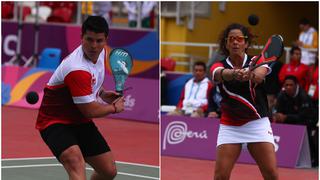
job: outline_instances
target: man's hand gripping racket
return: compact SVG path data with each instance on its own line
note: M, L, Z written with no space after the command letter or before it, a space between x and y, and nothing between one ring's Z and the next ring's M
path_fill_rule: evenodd
M133 66L133 62L132 57L129 52L124 49L120 48L114 48L110 53L109 58L109 62L114 79L115 85L115 89L118 94L119 92L119 97L123 96L124 91L131 89L132 89L132 87L124 88L125 82L130 73Z
M279 35L272 35L268 40L265 46L259 56L252 60L249 67L249 70L252 71L257 68L265 64L268 64L273 62L277 60L281 57L283 50L284 47L283 42L283 38Z

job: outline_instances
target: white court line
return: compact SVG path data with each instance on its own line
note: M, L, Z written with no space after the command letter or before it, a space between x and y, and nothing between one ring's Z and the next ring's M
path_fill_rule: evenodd
M59 166L63 166L60 164L36 164L32 165L21 165L5 166L0 167L3 169L17 168L21 168L36 167L48 167Z
M47 167L62 166L61 164L36 164L34 165L27 165L11 166L2 166L1 168L5 169L20 168L37 167ZM117 172L117 174L128 176L137 177L141 178L150 179L159 180L159 178L155 177L147 176L136 174L127 173L123 172ZM86 168L86 170L95 170L92 168Z
M1 160L4 161L12 161L27 160L38 160L53 159L57 159L54 157L36 157L32 158L6 158ZM126 162L120 161L116 161L116 163L123 164L132 165L145 167L156 168L160 169L159 168L159 166L150 165L146 164L136 163Z
M148 179L152 179L159 180L159 178L155 177L140 175L134 174L121 172L117 172L117 174L125 175L130 176L139 177ZM92 170L92 171L95 169L91 168L85 168L88 170Z

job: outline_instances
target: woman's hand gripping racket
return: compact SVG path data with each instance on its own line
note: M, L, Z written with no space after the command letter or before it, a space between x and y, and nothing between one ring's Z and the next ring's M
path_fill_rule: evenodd
M265 64L268 64L273 62L277 60L281 57L283 50L284 47L283 42L283 38L279 35L272 35L268 40L265 46L259 56L252 60L249 67L249 70L252 71L257 68Z
M126 88L125 90L124 85L127 78L130 73L133 66L132 56L129 53L129 52L124 49L118 48L114 48L110 53L109 58L109 62L114 79L115 85L115 89L122 97L124 91L132 88L133 87Z

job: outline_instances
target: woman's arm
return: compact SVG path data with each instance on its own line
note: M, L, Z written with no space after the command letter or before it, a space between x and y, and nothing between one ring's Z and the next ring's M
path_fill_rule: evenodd
M268 69L269 68L265 67L262 66L257 68L251 72L250 73L250 78L252 82L253 80L253 82L258 84L262 83L265 78L265 77L268 73Z

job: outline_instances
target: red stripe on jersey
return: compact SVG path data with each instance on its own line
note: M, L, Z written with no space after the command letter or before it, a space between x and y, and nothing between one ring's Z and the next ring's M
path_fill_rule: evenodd
M248 107L260 118L260 116L254 106L248 102L247 101L246 99L237 94L229 92L226 88L226 87L223 86L223 90L230 96L228 97L236 100L244 104L244 105Z
M218 63L214 63L211 67L210 70L211 75L212 73L216 68L220 67L224 67L222 63L220 62L216 62Z
M84 96L92 94L92 76L89 72L82 70L78 70L70 72L66 77L65 76L64 82L70 91L72 96L74 97L79 96Z
M245 105L257 114L257 115L260 119L260 117L258 113L255 108L252 107L252 106L242 99L238 97L230 95L230 98L234 99L238 101L239 101Z
M42 130L51 125L59 123L62 124L75 124L84 123L92 121L90 118L86 118L80 111L74 103L69 90L66 86L65 88L54 89L54 90L46 88L44 89L44 93L41 105L39 109L39 113L37 118L36 127L37 129Z

